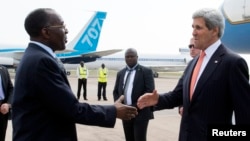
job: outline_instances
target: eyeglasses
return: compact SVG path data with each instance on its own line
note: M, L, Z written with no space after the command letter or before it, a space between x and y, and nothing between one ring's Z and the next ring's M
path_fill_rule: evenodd
M45 28L61 28L66 29L66 25L53 25L49 26L45 26Z
M195 45L192 44L188 45L189 49L194 48L194 46Z

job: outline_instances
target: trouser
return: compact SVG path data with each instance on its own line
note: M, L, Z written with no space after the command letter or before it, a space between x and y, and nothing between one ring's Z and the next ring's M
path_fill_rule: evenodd
M130 120L123 120L123 127L125 135L126 141L146 141L147 133L147 129L149 121L150 120L140 120L132 119Z
M103 99L106 100L107 100L106 95L106 90L107 82L98 82L98 92L97 97L98 95L98 100L102 99L101 98L101 91L102 93Z
M83 87L83 97L86 101L87 97L87 87L86 89L87 83L87 79L83 78L84 79L78 79L78 88L77 95L77 99L81 98L80 97L81 88Z
M2 115L4 114L0 113L0 141L5 141L6 129L7 129L8 119L8 114Z

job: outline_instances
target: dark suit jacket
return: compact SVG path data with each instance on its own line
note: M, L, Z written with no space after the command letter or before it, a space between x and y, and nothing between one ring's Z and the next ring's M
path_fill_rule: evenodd
M0 73L2 81L2 86L5 96L5 98L2 103L7 103L11 104L12 97L13 91L13 84L12 84L10 76L8 71L7 68L6 68L2 66L0 66Z
M146 67L139 65L136 67L136 71L133 84L132 95L132 106L136 107L137 101L138 98L145 93L150 92L152 92L155 88L154 79L153 75L152 70ZM125 68L120 71L117 74L116 80L113 92L114 100L117 100L122 94L123 96L123 87L124 77L126 73L126 68ZM152 119L153 118L153 114L152 109L150 106L149 108L145 108L142 110L138 110L138 114L135 119L138 120Z
M176 87L172 92L160 95L158 103L156 109L172 108L183 104L184 110L181 122L179 138L179 141L207 141L207 130L208 126L212 124L223 125L232 125L232 114L235 110L235 116L236 124L250 124L250 96L249 73L247 64L244 59L237 55L233 53L222 45L221 44L210 59L198 82L191 101L190 102L189 95L189 89L191 78L192 72L199 57L194 58L189 64L186 69L183 75L179 81Z
M113 106L106 106L90 105L86 103L79 103L71 89L69 83L65 74L56 61L50 54L36 44L30 43L24 54L24 55L17 69L13 99L13 124L13 141L76 141L77 137L75 123L90 125L96 125L106 127L113 127L116 120L116 108Z

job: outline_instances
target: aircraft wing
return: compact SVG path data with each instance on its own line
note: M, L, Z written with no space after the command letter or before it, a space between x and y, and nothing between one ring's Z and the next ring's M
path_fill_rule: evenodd
M122 49L112 49L110 50L98 51L86 53L87 54L82 54L82 57L87 57L100 58L101 57L110 55L118 52L122 51Z
M1 48L0 51L0 64L7 67L16 67L19 63L24 53L25 49L23 48L9 48L3 47L5 48Z
M22 57L24 53L25 49L18 49L20 48L16 49L17 48L10 49L6 48L2 49L1 47L0 51L1 57L13 57L15 59L20 60Z
M15 68L19 63L24 53L23 51L17 51L15 52L8 53L2 54L1 55L0 60L0 64L4 66L12 68L13 67Z
M18 52L13 52L13 58L16 60L20 61L24 53L25 52L20 52L22 51Z

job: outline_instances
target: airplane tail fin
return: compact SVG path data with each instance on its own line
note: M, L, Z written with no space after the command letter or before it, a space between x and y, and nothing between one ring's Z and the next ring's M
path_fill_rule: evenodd
M96 51L100 35L103 22L106 17L107 12L103 12L97 11L91 18L85 26L84 26L73 41L68 44L68 48L74 49L76 51L81 52L85 52L85 53L89 52Z

